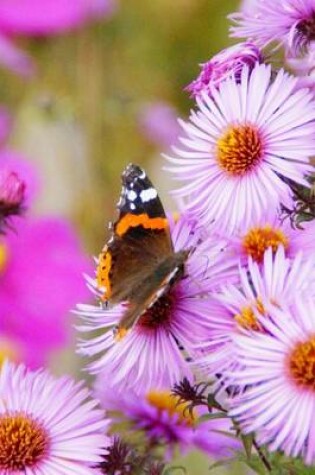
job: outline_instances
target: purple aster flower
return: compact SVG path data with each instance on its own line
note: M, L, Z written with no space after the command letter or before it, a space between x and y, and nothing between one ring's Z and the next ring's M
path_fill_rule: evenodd
M60 349L68 343L70 338L72 321L70 317L70 311L79 299L88 298L88 293L81 273L89 271L90 267L88 260L82 250L76 233L66 220L54 218L29 218L24 220L20 220L15 227L19 232L9 232L0 238L0 337L12 343L12 347L18 349L16 357L31 366L37 367L46 363L53 350Z
M198 421L200 417L209 412L206 407L197 407L191 410L188 408L189 403L181 401L179 397L175 395L167 389L156 390L152 389L140 396L131 391L104 391L109 385L108 376L102 372L97 377L95 389L97 398L101 401L102 407L113 414L113 422L117 424L127 420L131 425L131 429L137 431L143 431L146 439L154 446L164 446L169 456L177 445L184 453L188 450L200 449L215 458L231 455L233 449L239 448L239 442L232 436L236 434L231 431L231 424L229 419L220 419L203 422Z
M291 202L292 192L285 179L308 186L303 175L314 170L308 159L314 154L315 141L314 130L315 108L311 93L306 89L300 89L294 92L297 79L280 70L272 81L270 67L262 64L256 66L250 74L247 67L243 67L240 84L232 77L223 82L218 90L212 88L212 98L205 94L197 99L198 111L192 111L189 122L180 121L187 137L181 139L185 148L180 149L174 148L177 157L166 157L171 164L166 168L174 174L176 179L189 183L172 193L176 196L186 199L188 213L194 215L206 227L210 226L232 234L238 227L247 226L259 219L267 210L276 208L282 203Z
M90 475L94 472L92 468L96 463L101 462L105 447L108 443L108 438L105 434L108 424L103 412L97 408L97 402L90 399L89 391L66 376L55 380L47 371L29 372L23 365L19 366L5 363L0 373L0 473L6 475L15 475L22 474L35 475L39 474L64 475L78 474L83 475Z
M216 55L209 61L201 65L201 71L198 77L184 89L191 93L191 97L201 96L201 93L204 92L212 97L211 88L218 88L223 81L230 77L235 77L236 81L240 82L242 69L246 65L248 66L249 72L253 69L256 63L261 63L263 60L262 54L257 46L251 43L240 43L225 49Z
M315 297L315 260L314 255L307 260L303 259L302 253L298 254L293 260L286 258L283 247L280 247L274 255L271 248L265 252L262 267L249 259L248 268L240 268L240 287L233 285L223 287L219 293L213 296L208 308L209 327L206 340L200 347L207 356L202 358L202 362L208 368L212 375L222 374L221 384L227 374L240 366L241 360L235 358L235 337L244 329L249 329L260 333L264 331L259 319L260 315L268 316L274 306L283 310L290 308L294 305L296 299L311 296Z
M228 17L236 24L230 30L232 37L249 39L262 47L264 47L274 42L279 45L283 45L287 49L297 53L308 48L315 41L315 6L313 0L282 0L280 1L268 0L256 1L250 8L246 8L241 12L232 14Z
M303 223L303 228L293 228L289 220L282 220L276 215L269 214L264 216L258 221L247 228L243 226L233 235L228 237L223 234L219 235L221 239L226 239L228 252L240 258L243 265L246 265L249 256L259 264L263 262L265 252L269 247L275 253L281 245L284 249L286 257L293 258L302 250L306 260L314 255L315 249L314 234L315 236L315 221L311 221Z
M256 439L259 444L268 444L271 451L280 450L293 457L301 456L307 464L315 464L314 424L315 414L315 376L314 372L315 362L315 304L314 299L299 299L294 309L284 310L274 307L270 311L271 319L259 315L259 322L267 329L265 333L252 332L248 330L236 336L235 340L236 358L242 362L242 366L230 375L234 384L242 386L246 385L247 389L232 400L230 415L238 420L244 433L256 432Z
M122 385L126 388L132 388L139 393L151 388L170 387L184 377L191 378L191 369L179 347L183 347L188 354L192 352L195 344L200 340L207 326L208 293L224 282L235 277L236 271L236 260L226 261L223 250L223 244L219 241L208 240L200 243L200 234L194 225L182 216L175 225L171 225L171 234L175 252L184 249L193 249L187 261L183 278L157 300L155 304L144 313L129 331L107 331L118 324L126 309L127 303L107 309L101 304L97 307L86 305L79 305L78 310L85 322L78 329L85 332L99 331L98 336L90 340L79 342L80 353L89 356L98 356L97 360L90 364L89 369L92 373L105 372L114 385ZM90 280L93 289L96 285L95 280Z
M3 229L6 225L10 217L21 214L23 210L24 205L25 193L25 182L14 172L10 172L7 170L0 170L0 233L3 232Z

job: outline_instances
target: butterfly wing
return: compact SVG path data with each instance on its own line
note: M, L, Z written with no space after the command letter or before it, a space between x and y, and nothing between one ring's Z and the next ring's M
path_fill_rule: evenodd
M156 191L143 169L131 163L122 174L122 189L120 199L118 203L119 216L112 229L112 236L99 257L99 263L97 273L98 286L104 291L104 300L109 300L114 304L125 300L134 301L135 289L139 283L145 281L160 260L174 253L170 235L169 226L164 209Z

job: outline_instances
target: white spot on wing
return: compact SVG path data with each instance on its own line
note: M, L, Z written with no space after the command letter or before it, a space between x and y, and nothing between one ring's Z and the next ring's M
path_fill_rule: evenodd
M157 196L157 192L155 188L148 188L150 189L143 190L141 191L140 196L142 202L147 202L151 200L156 198Z
M135 204L134 203L130 203L130 208L131 210L135 210L136 208Z
M135 201L137 197L137 193L133 190L129 190L131 191L128 191L127 195L127 199L131 201Z

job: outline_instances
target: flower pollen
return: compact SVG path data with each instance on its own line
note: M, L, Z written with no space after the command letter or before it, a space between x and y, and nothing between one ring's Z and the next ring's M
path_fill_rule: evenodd
M261 161L264 147L262 138L259 132L255 126L248 124L243 125L235 125L228 128L218 141L217 146L217 157L220 167L230 175L235 176L241 176L253 170Z
M279 246L282 245L286 249L289 243L287 238L281 230L274 228L270 225L266 225L262 227L255 227L250 230L243 238L242 246L247 256L251 256L254 261L258 263L262 263L264 254L267 249L271 247L273 252L276 252Z
M8 413L0 416L0 472L13 471L27 471L28 468L36 466L44 457L47 453L49 446L49 438L47 433L39 423L24 413Z
M290 375L294 382L300 387L311 390L315 392L315 335L308 340L303 342L297 343L289 357L288 363L289 367Z
M245 307L241 309L240 313L234 316L235 321L236 321L239 326L245 329L256 331L260 331L263 329L262 328L259 322L258 322L252 307Z
M158 391L152 390L146 396L147 400L151 406L156 407L160 411L167 411L170 416L176 415L180 423L185 425L190 426L194 425L195 419L195 415L193 411L187 410L188 403L182 402L179 397L167 391Z

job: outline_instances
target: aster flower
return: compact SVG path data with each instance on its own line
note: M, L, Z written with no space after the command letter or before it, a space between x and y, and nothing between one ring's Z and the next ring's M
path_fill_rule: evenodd
M18 349L16 357L33 366L42 366L53 351L61 348L69 341L72 321L70 317L70 311L78 299L87 298L88 293L81 273L89 271L90 265L82 250L76 233L66 220L55 218L30 218L18 221L18 233L9 231L0 240L0 337L10 342L12 347Z
M228 17L235 22L235 26L230 27L231 37L243 38L247 38L259 45L259 46L264 47L274 42L279 45L284 45L286 49L290 50L297 53L308 48L315 41L315 6L313 0L282 0L280 1L268 0L256 1L253 5L239 13L234 13Z
M108 443L108 439L105 434L108 424L102 411L96 408L97 402L89 399L89 391L68 377L54 379L47 371L29 372L23 365L17 366L6 362L0 371L0 473L5 475L32 474L70 475L74 473L82 475L89 475L93 473L92 466L101 461L104 448Z
M100 373L96 379L95 392L104 409L112 414L113 422L117 424L124 422L129 423L130 429L142 433L146 444L153 449L164 446L169 457L177 446L183 452L190 450L198 449L215 458L230 454L233 449L239 448L239 442L233 438L233 433L230 429L230 421L226 419L216 419L202 422L198 421L201 416L208 413L207 404L203 407L196 407L191 410L188 403L168 389L151 389L140 396L132 391L108 391L103 389L112 385L105 373Z
M246 385L247 389L232 400L230 415L238 420L244 433L256 432L256 439L259 444L268 444L270 450L282 450L287 455L295 457L301 456L307 464L315 464L314 426L315 390L314 362L315 348L315 304L314 299L299 299L294 309L285 311L275 307L270 311L271 319L266 319L263 315L259 317L260 324L266 327L267 333L256 333L245 331L237 336L235 343L237 360L242 361L242 367L231 374L234 384Z
M281 246L284 250L285 256L289 258L294 258L298 253L302 251L305 258L308 259L314 255L315 249L314 234L315 236L315 221L304 222L301 228L293 228L289 219L281 220L276 214L263 215L260 220L247 227L242 226L239 231L227 239L227 248L233 256L239 256L243 265L246 265L249 257L259 264L263 263L265 252L270 247L274 254ZM220 235L222 240L224 235Z
M185 376L191 378L191 369L179 346L189 354L204 333L207 323L208 292L216 288L225 281L235 278L236 272L236 261L225 261L222 242L209 240L200 243L200 234L192 222L188 221L185 217L181 217L177 223L170 228L175 252L184 249L193 249L186 264L184 277L159 298L154 305L145 312L129 331L112 331L113 326L117 326L127 307L123 304L107 309L101 304L97 307L86 305L78 305L78 311L84 319L84 324L79 326L81 332L98 332L98 336L90 340L84 340L79 343L79 353L89 356L99 356L96 360L89 365L89 369L92 373L105 372L114 384L134 389L138 393L144 392L151 387L170 387ZM94 281L89 280L93 289L96 285Z
M176 179L185 180L188 184L172 193L177 197L186 198L188 212L199 218L201 224L232 233L240 226L247 227L258 219L269 209L275 209L281 202L286 203L291 200L292 192L285 179L307 185L304 175L314 169L309 163L309 158L314 152L314 129L315 109L311 93L304 89L293 92L296 84L296 79L280 70L271 82L271 67L264 65L257 65L250 74L247 67L243 67L240 84L233 78L228 79L221 84L219 91L212 89L212 98L205 94L197 98L198 110L191 113L190 122L180 122L188 137L182 139L185 148L181 149L173 148L178 155L174 158L166 156L171 165L166 168L173 173Z
M25 194L25 184L18 175L14 172L9 172L6 170L0 170L0 233L3 232L3 229L7 223L9 218L15 215L18 215L22 213L23 209Z
M116 0L14 0L2 0L0 3L0 64L15 73L27 77L33 75L35 71L35 66L28 54L16 47L12 39L15 35L34 36L46 36L58 34L81 26L87 22L99 17L109 17L115 12L117 5Z
M201 96L201 93L204 92L212 97L211 88L218 88L222 81L230 77L235 77L236 81L239 82L241 78L241 71L246 64L251 72L257 62L261 63L263 60L262 54L257 46L249 42L245 42L230 46L214 56L207 62L201 65L201 71L198 77L190 84L185 88L191 95L191 97Z
M239 267L241 286L230 285L223 287L220 292L212 296L212 300L208 308L209 329L206 340L199 346L207 356L203 356L199 362L207 368L212 375L222 374L221 383L226 379L226 374L239 367L242 360L235 358L235 337L245 329L248 329L260 333L265 331L260 322L259 315L265 315L266 319L274 306L284 310L293 307L296 300L309 296L315 297L315 261L314 254L306 260L301 252L292 260L285 257L284 249L281 245L274 255L271 247L265 252L261 267L249 257L248 267Z

